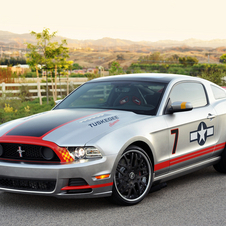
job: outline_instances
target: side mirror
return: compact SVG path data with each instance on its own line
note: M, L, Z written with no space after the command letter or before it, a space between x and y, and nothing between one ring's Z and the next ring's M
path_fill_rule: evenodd
M55 103L55 105L58 105L62 100L61 98L60 100L56 100Z
M186 102L178 101L177 102L173 102L167 110L168 111L166 112L171 114L177 112L191 111L193 108L192 104L190 102Z

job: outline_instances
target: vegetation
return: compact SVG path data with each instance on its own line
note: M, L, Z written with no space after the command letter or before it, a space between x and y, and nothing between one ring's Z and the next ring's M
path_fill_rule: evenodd
M223 54L220 58L219 62L224 63L226 63L226 54Z
M193 65L198 63L198 59L197 58L188 56L189 57L179 57L179 63L184 65L185 67L188 66L193 66Z
M53 42L52 40L56 35L57 32L50 33L48 28L45 28L41 33L37 33L33 31L30 33L36 37L37 43L36 45L30 44L32 43L27 43L27 47L30 51L27 55L27 63L33 68L35 68L38 80L38 84L39 83L38 65L42 65L40 66L47 71L51 71L51 74L47 73L47 76L50 75L52 81L52 72L55 71L55 86L53 86L54 90L53 99L56 100L57 98L57 87L56 83L57 77L57 69L58 69L62 68L67 69L71 66L73 62L71 61L66 61L69 56L69 49L64 45L67 45L67 40L63 39L60 45L58 42ZM41 105L41 101L40 84L38 86L40 103ZM47 102L48 100L48 94L47 96ZM47 80L48 82L48 78L46 78Z
M13 58L13 57L9 59L8 58L4 58L0 59L0 65L4 65L13 66L20 64L26 64L26 59L24 58L19 58L21 57Z
M119 63L115 61L111 63L111 66L109 70L110 75L115 75L124 74L124 72L122 68L121 68Z
M176 54L173 55L169 57L165 57L164 55L159 52L155 52L151 54L146 56L140 57L138 61L141 63L146 64L154 64L158 63L167 64L178 64L179 62L179 56Z
M74 63L71 68L73 70L83 69L84 68L77 63Z
M38 99L31 101L14 100L3 100L5 99L0 100L0 124L12 120L19 118L26 117L35 114L50 110L51 109L55 106L53 99L50 100L49 104L47 104L46 98L43 98L43 104L40 108L39 100Z
M226 84L223 78L226 76L226 72L224 72L221 70L215 71L212 69L208 70L206 70L200 73L202 74L198 77L200 77L204 79L208 80L217 84L221 86L225 86Z
M8 68L0 68L0 83L4 82L7 83L12 83L14 82L14 78L17 76L11 72L13 71L9 70L11 69L7 67Z

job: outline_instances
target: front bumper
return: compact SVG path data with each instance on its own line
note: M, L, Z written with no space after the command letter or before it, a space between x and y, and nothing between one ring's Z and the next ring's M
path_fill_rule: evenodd
M84 198L103 197L110 196L112 192L113 178L112 168L115 161L116 156L109 156L101 158L103 159L76 162L65 164L55 164L51 165L43 164L35 164L20 162L12 162L0 161L0 190L3 191L18 193L43 195L54 196L60 198ZM44 182L49 183L49 181L54 182L53 189L50 190L52 191L37 189L34 183L44 185ZM71 186L70 187L69 180L73 180L77 178L82 179L87 182L87 184ZM109 178L103 179L96 179L95 176L103 175L106 174L110 174ZM1 182L5 180L11 186L4 186ZM27 188L25 184L28 184Z

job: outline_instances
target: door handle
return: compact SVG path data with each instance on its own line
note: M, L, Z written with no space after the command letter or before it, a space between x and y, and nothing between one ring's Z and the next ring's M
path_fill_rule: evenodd
M207 117L207 119L211 119L211 120L217 116L214 114L209 113Z

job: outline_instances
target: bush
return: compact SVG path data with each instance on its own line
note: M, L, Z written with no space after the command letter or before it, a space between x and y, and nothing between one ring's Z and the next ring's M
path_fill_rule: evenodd
M37 77L36 72L27 72L25 75L26 78L36 78Z
M207 71L203 71L200 75L199 77L203 78L204 79L208 80L214 83L219 85L220 86L225 86L226 84L223 78L226 76L226 72L224 72L220 70L216 71L210 70L205 70Z
M12 72L9 67L5 68L0 68L0 83L4 82L7 83L12 83L14 82L14 78L17 77L16 74L12 73Z
M36 99L32 101L28 101L14 100L13 99L9 100L0 100L0 124L12 120L19 118L20 118L35 114L50 110L54 107L55 104L52 98L50 100L49 104L47 104L46 98L43 98L43 105L40 106L39 101L39 99Z
M182 74L182 75L186 74L185 69L178 67L170 67L167 72L171 74Z
M71 77L88 77L84 74L78 74L72 73L68 76Z
M95 79L95 78L99 78L101 76L99 74L95 74L87 73L85 74L89 81L90 80Z

